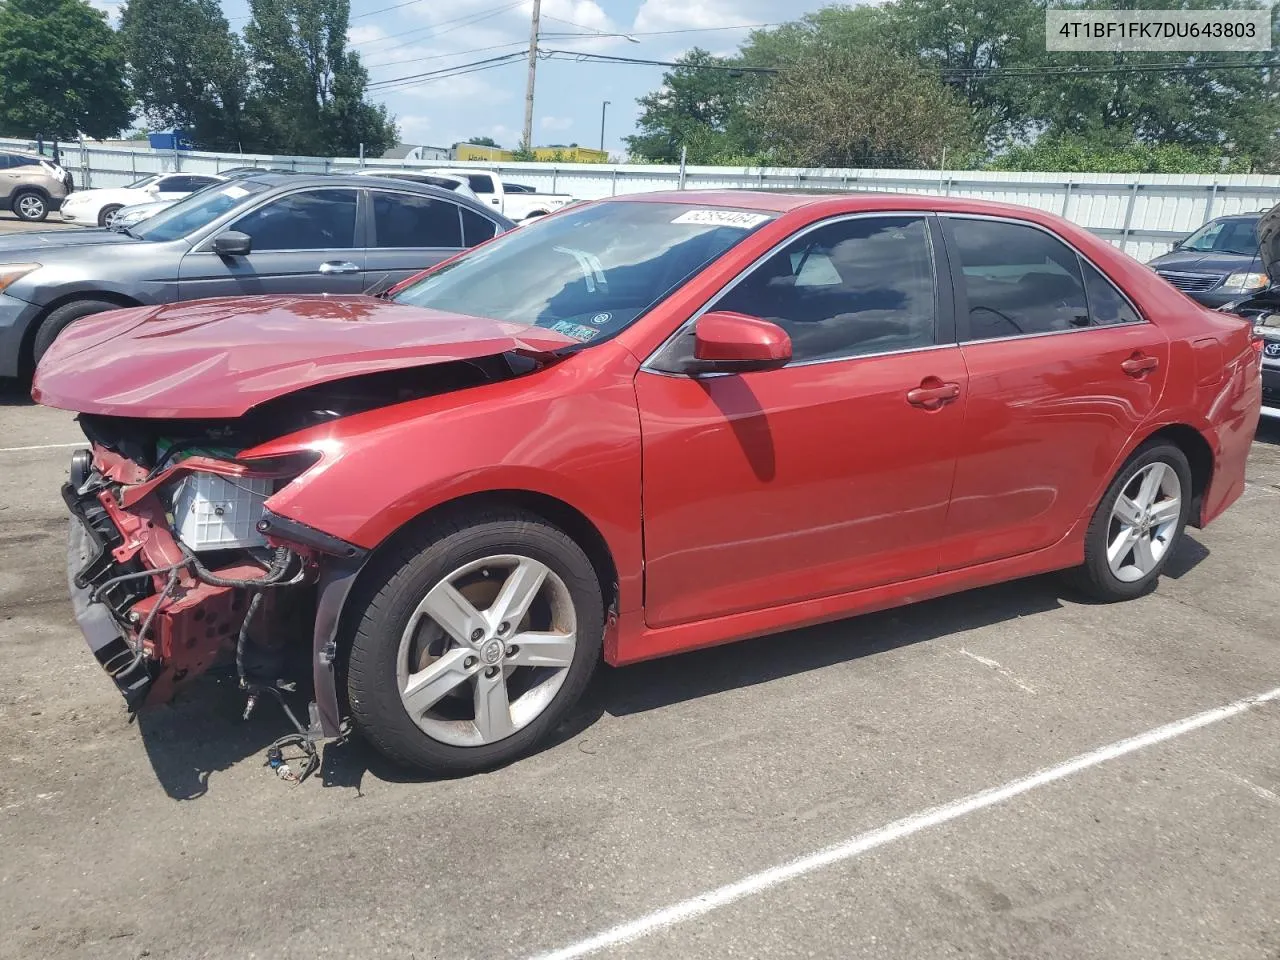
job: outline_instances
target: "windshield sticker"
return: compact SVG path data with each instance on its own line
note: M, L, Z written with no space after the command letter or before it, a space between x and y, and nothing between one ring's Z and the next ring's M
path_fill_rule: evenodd
M588 341L596 337L601 332L596 329L568 321L558 321L550 327L554 331L564 334L580 341Z
M612 314L607 312L603 312L595 315L591 318L591 323L595 325L603 325L609 322L612 318Z
M238 199L248 195L249 191L242 187L237 185L232 185L225 188L221 191L223 195L230 197L234 199Z
M720 209L696 209L685 212L670 222L674 224L694 224L710 226L735 227L743 229L751 229L770 219L771 215Z

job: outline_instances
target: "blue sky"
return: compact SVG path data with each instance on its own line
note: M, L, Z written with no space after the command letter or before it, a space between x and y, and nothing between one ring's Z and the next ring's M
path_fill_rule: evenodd
M824 5L820 0L542 0L543 34L582 34L580 38L544 37L543 48L585 50L666 61L695 45L719 52L732 52L748 31L722 28L787 21ZM376 12L405 0L351 0L350 41L363 57L373 81L388 80L527 49L532 0L413 0L395 10ZM488 135L510 148L518 141L523 120L525 65L519 62L448 79L411 83L371 95L395 113L405 142L446 146L472 136ZM609 100L604 145L614 153L622 150L622 137L632 132L639 110L635 100L661 84L662 67L542 60L538 67L534 138L535 144L579 142L585 146L599 146L602 101ZM248 12L247 0L221 0L233 28L243 28ZM119 0L92 0L95 6L114 14ZM619 37L600 37L600 33L634 34L636 43Z

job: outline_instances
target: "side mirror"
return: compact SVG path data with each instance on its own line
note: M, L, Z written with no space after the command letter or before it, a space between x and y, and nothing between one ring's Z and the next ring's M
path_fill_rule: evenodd
M712 311L699 318L695 325L694 357L698 372L743 372L777 369L792 359L792 345L789 335L778 325L762 319L734 312Z
M215 237L212 246L213 252L223 257L231 257L246 256L250 254L252 245L251 237L241 232L235 231L226 231Z

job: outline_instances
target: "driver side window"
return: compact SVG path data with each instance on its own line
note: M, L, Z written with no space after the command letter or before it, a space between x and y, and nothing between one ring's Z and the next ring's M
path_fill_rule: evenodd
M234 222L228 229L243 232L251 237L253 251L347 249L355 247L356 191L343 189L325 189L291 194L264 205Z
M933 346L937 314L934 265L927 221L923 216L887 216L841 219L802 234L747 275L714 304L714 310L733 311L769 320L784 328L792 340L793 362L837 359Z

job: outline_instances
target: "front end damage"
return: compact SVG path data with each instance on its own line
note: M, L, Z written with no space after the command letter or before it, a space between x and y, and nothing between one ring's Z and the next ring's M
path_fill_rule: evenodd
M249 710L264 696L281 700L309 668L316 697L306 723L294 722L309 740L340 735L344 722L334 674L338 620L348 593L367 556L367 550L271 511L272 497L321 462L321 452L308 450L270 457L254 456L254 448L301 430L392 404L526 374L537 364L502 357L435 366L427 378L421 370L372 374L296 391L234 418L195 420L124 417L82 413L78 418L90 447L75 452L62 495L72 515L67 573L75 615L91 650L133 711L164 702L214 665L233 666Z
M305 455L255 461L238 459L234 449L193 449L197 442L158 440L152 457L142 454L144 428L129 424L130 439L101 437L122 424L83 417L92 447L76 452L62 495L73 517L68 548L68 579L75 615L94 657L117 685L131 711L169 700L186 684L217 664L233 664L250 708L264 694L291 690L298 677L289 676L292 652L316 647L317 595L359 568L366 551L271 514L269 498L318 459ZM308 726L330 737L340 730L332 679L326 669L317 701L328 709L315 711ZM319 645L321 653L332 641L333 616Z

